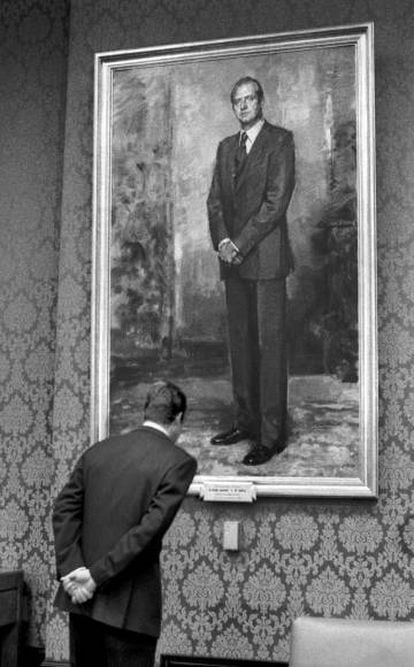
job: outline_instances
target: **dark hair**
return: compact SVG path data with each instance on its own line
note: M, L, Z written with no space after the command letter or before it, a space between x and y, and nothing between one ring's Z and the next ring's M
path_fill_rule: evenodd
M157 381L149 389L144 407L144 418L163 424L169 424L173 422L178 414L182 413L181 421L183 420L187 407L187 401L184 392L177 386L171 382L167 381Z
M234 102L234 97L237 89L243 85L251 83L256 86L256 92L259 102L262 102L264 98L264 92L260 82L256 79L250 76L246 76L239 79L234 85L232 89L230 95L230 99L233 106Z

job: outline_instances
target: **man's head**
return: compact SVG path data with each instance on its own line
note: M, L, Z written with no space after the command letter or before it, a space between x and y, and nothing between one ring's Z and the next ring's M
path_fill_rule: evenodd
M264 95L262 86L256 79L247 76L238 80L234 85L231 92L230 97L234 114L239 121L242 128L246 130L253 126L263 115L263 107Z
M158 381L150 387L144 407L144 419L153 421L163 426L168 432L171 439L175 442L178 438L180 434L187 407L187 401L184 392L177 386L171 382L167 381Z

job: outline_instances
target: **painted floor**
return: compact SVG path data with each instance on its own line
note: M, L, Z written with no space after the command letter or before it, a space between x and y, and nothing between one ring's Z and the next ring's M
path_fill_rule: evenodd
M245 476L342 477L359 477L359 404L358 383L343 383L331 376L318 375L312 376L291 377L289 381L289 433L288 446L283 452L264 464L255 467L242 465L241 461L251 445L247 440L230 446L212 446L209 438L232 424L231 385L227 377L174 377L174 381L184 390L188 398L188 414L180 445L196 457L199 465L198 474L213 476ZM140 423L142 407L149 384L145 381L133 385L121 386L111 391L111 433L127 432L133 423Z

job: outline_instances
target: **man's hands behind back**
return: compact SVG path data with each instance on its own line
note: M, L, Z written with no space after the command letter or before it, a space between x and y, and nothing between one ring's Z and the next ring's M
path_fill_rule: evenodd
M81 567L60 578L66 593L71 597L72 603L81 604L93 598L96 588L96 584L89 571L86 567Z

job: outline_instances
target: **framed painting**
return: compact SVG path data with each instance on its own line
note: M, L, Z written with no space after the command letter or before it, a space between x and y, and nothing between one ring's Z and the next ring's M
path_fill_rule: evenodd
M376 497L377 490L377 396L376 249L373 24L202 42L96 54L95 68L91 416L91 442L137 427L148 387L155 379L168 379L179 385L188 396L189 408L180 444L198 459L198 473L189 491L206 500L251 501L260 496Z

